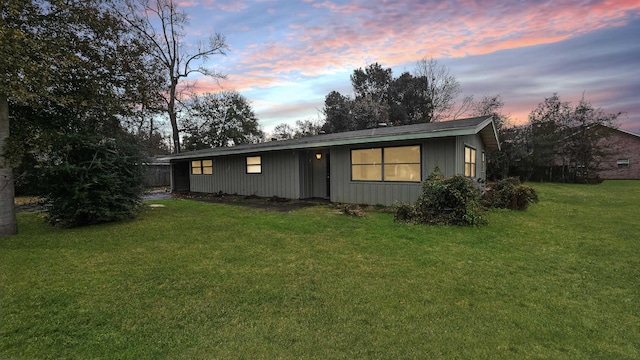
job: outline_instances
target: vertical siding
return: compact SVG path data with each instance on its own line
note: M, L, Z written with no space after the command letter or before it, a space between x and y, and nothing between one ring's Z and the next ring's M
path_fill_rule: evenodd
M262 174L246 174L245 156L222 156L213 159L213 175L190 175L191 191L214 193L219 191L230 194L253 195L264 197L275 196L294 199L316 197L323 197L326 191L325 171L326 151L321 161L316 160L314 151L279 151L262 154ZM331 159L330 198L331 202L378 205L391 205L397 202L412 203L418 198L421 190L421 183L400 182L373 182L351 181L350 151L352 146L331 147L329 154ZM481 168L481 155L484 147L479 135L472 135L412 142L389 144L384 146L414 145L421 144L422 176L423 181L438 166L445 176L464 173L464 144L476 147L478 178L484 178Z
M456 142L455 138L443 138L424 142L422 146L423 152L422 156L423 162L423 180L438 167L445 176L453 176L456 172Z
M371 182L351 181L350 154L349 146L331 148L331 202L378 205L391 205L397 202L412 203L417 199L421 191L421 183L397 182ZM411 145L420 144L422 148L422 179L424 180L437 166L445 176L451 176L463 173L464 169L464 148L465 144L471 145L477 149L477 166L479 172L481 168L481 153L484 149L481 139L477 134L472 136L454 137L428 140L420 142L413 142L400 145Z
M378 205L392 205L396 202L410 203L416 200L422 187L420 183L371 182L351 181L350 156L350 147L336 147L331 149L331 202Z
M302 151L299 153L300 165L299 171L300 173L300 198L304 199L313 197L313 177L312 156L310 151Z
M262 158L262 174L246 174L246 156L225 156L213 158L213 175L190 175L191 191L211 193L221 192L229 194L248 195L254 195L262 197L268 197L275 196L295 199L300 198L300 165L298 152L292 151L281 151L260 154Z

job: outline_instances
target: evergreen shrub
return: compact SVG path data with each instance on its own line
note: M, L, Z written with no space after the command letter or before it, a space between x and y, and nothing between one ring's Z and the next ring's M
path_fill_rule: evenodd
M402 204L396 206L394 218L397 221L424 224L467 225L482 225L487 224L480 201L479 192L471 180L461 175L445 178L437 168L422 184L422 193L413 206Z
M539 199L535 190L531 187L523 185L518 178L514 177L502 179L483 194L483 204L488 207L509 209L514 210L525 210L531 203L537 203Z
M142 158L138 149L133 143L122 139L106 139L93 135L74 133L63 137L56 151L52 153L48 164L43 170L42 186L45 191L44 197L47 215L45 220L54 225L64 227L74 227L133 218L141 207L141 198L143 190Z

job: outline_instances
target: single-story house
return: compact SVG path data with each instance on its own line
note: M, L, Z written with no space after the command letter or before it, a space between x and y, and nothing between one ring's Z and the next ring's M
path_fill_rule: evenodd
M380 127L372 129L320 135L298 139L275 141L209 149L176 154L165 157L171 162L171 191L183 191L276 197L292 199L323 198L336 203L391 205L396 202L412 203L417 199L421 191L421 183L437 166L446 177L461 173L483 184L485 177L485 152L500 148L492 116L484 116L443 122L400 126Z

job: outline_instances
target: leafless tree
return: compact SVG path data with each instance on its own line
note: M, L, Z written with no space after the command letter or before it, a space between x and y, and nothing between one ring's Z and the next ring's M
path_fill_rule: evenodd
M419 78L423 80L422 90L425 94L424 97L429 103L427 107L428 117L431 122L435 122L450 119L455 119L468 111L472 104L473 100L471 96L465 96L458 105L457 99L462 92L461 86L457 79L452 75L447 67L438 64L436 60L432 58L428 60L425 58L418 61L414 70L414 77Z
M174 0L126 0L126 12L121 15L135 30L141 38L147 40L149 55L162 65L167 78L167 86L163 95L166 102L166 110L171 124L174 149L176 153L180 153L180 139L177 112L177 107L180 101L180 89L184 89L184 84L180 83L193 73L198 73L217 79L221 79L225 77L222 73L206 66L206 62L212 55L225 55L228 47L224 36L218 33L211 35L206 43L200 42L195 49L191 49L183 42L186 35L185 28L189 22L187 14L179 10Z

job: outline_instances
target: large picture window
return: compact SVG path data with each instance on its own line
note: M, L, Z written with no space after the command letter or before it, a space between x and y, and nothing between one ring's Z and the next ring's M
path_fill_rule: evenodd
M464 171L464 175L468 177L476 177L476 149L466 146L465 147L465 156Z
M249 174L260 174L262 173L261 160L261 156L252 156L250 157L246 157L246 173Z
M352 180L357 181L384 181L421 182L421 176L420 145L414 146L390 147L383 148L359 149L351 150L351 160Z
M213 173L212 168L213 170L212 161L213 160L194 160L196 161L191 161L191 173L195 175L209 175Z

